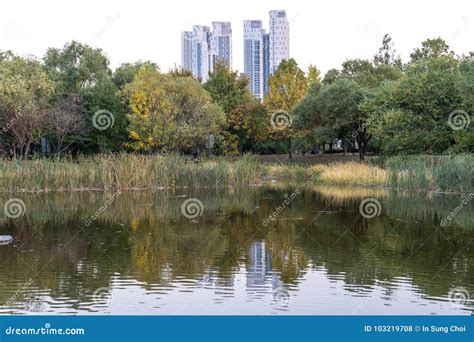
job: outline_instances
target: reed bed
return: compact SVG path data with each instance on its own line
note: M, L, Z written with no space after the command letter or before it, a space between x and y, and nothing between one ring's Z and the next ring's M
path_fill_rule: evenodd
M397 189L434 191L439 192L456 192L465 193L474 191L474 179L473 175L474 165L474 158L472 154L452 156L412 156L394 157L374 159L369 163L348 162L344 163L339 162L327 164L305 165L300 163L296 164L273 164L265 165L266 177L279 179L302 180L309 180L322 184L379 187L384 187Z
M380 167L361 163L349 162L351 163L341 163L309 165L271 165L267 167L267 176L271 178L277 178L282 179L286 178L307 179L320 183L338 185L352 185L375 186L386 186L388 183L388 172Z
M392 187L413 190L427 190L447 192L474 192L474 179L473 175L474 165L474 157L471 153L462 155L448 156L407 156L393 157L377 162L385 169L389 170L389 182Z
M379 187L412 190L425 190L443 192L474 192L474 180L472 173L474 166L474 155L444 156L440 157L424 156L415 156L380 158L367 163L350 162L312 165L299 163L275 164L261 163L256 156L246 155L237 159L221 158L205 159L196 163L191 159L177 155L155 155L115 154L80 158L76 160L62 160L58 161L43 159L24 161L0 161L0 192L16 192L110 190L119 190L170 188L245 187L258 184L264 179L307 181L317 184Z
M0 190L8 192L26 191L30 192L49 191L121 190L187 187L191 188L212 187L242 187L258 182L261 174L259 161L253 156L247 155L235 161L223 158L204 160L197 162L178 155L170 155L166 156L156 155L151 156L127 154L101 155L74 160L64 160L56 161L44 159L25 161L0 161Z

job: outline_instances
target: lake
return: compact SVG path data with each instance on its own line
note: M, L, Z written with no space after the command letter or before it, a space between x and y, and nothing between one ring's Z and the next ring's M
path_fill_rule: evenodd
M237 189L203 189L193 192L187 190L126 192L119 194L98 192L0 195L1 204L14 197L20 200L20 214L0 213L0 235L12 235L13 242L0 245L0 314L132 314L151 315L215 314L260 315L339 315L393 314L408 315L472 315L474 304L469 298L474 294L474 203L459 195L399 192L352 188L316 187L276 183L257 188Z

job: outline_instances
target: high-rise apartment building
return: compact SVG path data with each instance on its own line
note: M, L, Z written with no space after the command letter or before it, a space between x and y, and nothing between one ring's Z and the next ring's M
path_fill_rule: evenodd
M208 80L209 74L212 70L217 60L222 60L231 67L232 60L232 31L230 22L212 22L212 30L207 26L197 25L193 26L193 31L184 31L181 35L182 59L181 64L183 68L192 72L194 77L201 79L204 82Z
M181 60L181 64L184 69L192 71L193 60L194 56L194 32L192 31L183 31L181 34L181 55L182 53Z
M252 92L257 98L262 99L267 92L268 80L271 73L275 72L282 60L289 58L289 25L286 16L286 11L269 11L269 23L270 31L266 33L260 20L248 20L244 21L244 73L250 78L250 88Z
M250 83L250 89L257 98L262 99L264 95L264 39L265 31L263 28L262 22L258 20L246 20L244 23L244 73L248 76Z
M219 60L225 62L230 69L232 62L232 30L230 22L213 22L212 24L211 45L210 50L212 61L212 66Z
M284 10L273 10L269 12L269 31L270 63L269 67L271 73L275 72L279 65L282 60L289 58L290 54L289 47L289 24L287 20L286 13Z
M270 74L270 37L269 33L265 33L263 36L263 93L264 97L267 91L268 83L267 85Z
M244 74L249 78L250 88L255 97L262 99L266 95L270 75L275 72L282 60L290 57L289 44L289 25L285 10L271 10L269 14L269 31L266 33L261 20L244 20ZM212 23L212 27L197 25L193 27L193 31L183 31L181 36L182 52L182 67L191 71L196 78L200 78L203 82L207 81L210 72L212 72L217 61L224 61L231 69L232 65L232 30L230 22L221 21Z

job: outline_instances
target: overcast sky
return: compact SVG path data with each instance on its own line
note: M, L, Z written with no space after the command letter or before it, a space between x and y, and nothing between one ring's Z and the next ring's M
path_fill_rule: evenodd
M459 54L474 51L474 0L431 1L401 0L394 1L344 0L317 1L311 0L241 0L237 1L213 0L97 0L63 1L46 0L36 1L17 0L2 2L0 6L0 50L12 50L21 54L31 54L41 57L48 47L62 47L66 42L74 39L103 49L109 58L113 69L123 62L132 62L138 60L153 60L164 71L181 62L180 31L191 29L193 24L211 25L211 21L231 21L233 30L233 68L241 71L243 67L243 20L260 19L268 30L268 11L274 9L286 9L290 25L290 54L304 68L313 63L324 72L331 68L339 67L346 58L371 58L378 49L385 32L393 37L396 48L405 62L411 51L425 39L440 36L445 39L454 51Z

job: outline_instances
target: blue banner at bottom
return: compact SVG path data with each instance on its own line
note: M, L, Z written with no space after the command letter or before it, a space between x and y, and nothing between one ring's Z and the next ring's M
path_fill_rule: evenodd
M322 341L449 341L474 341L473 326L474 317L470 316L98 316L97 316L0 316L0 342L17 341L160 341L166 342L197 341L214 342L235 342Z

